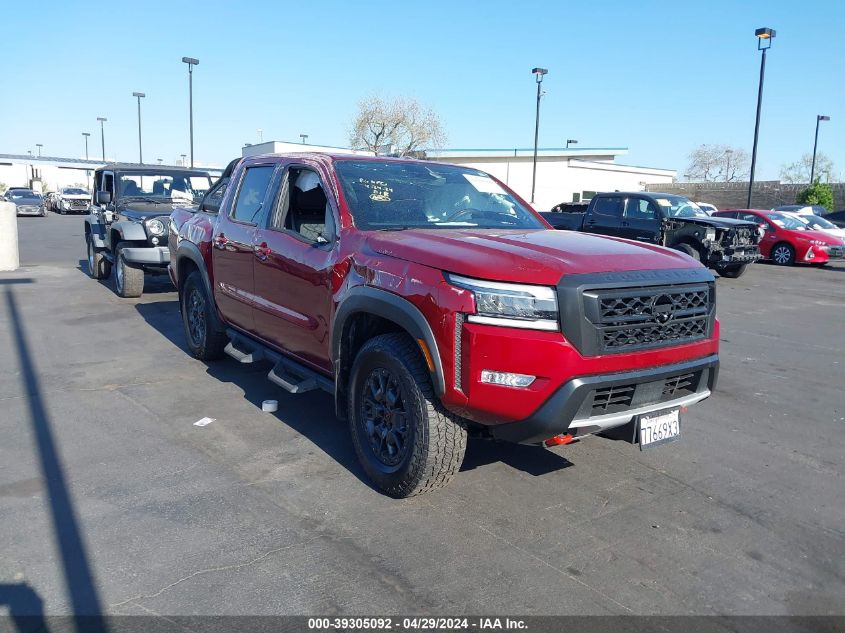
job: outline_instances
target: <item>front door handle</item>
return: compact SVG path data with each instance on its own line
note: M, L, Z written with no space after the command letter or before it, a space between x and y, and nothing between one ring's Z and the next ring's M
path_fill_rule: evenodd
M228 238L222 233L215 236L212 241L214 247L223 250L229 242Z
M262 261L266 261L269 257L272 251L269 247L266 242L263 242L259 245L254 245L254 253L258 259Z

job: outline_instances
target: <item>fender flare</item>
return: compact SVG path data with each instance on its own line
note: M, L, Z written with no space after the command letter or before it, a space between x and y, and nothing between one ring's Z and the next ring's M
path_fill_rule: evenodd
M180 279L181 269L184 260L187 259L193 262L199 271L209 298L214 302L214 296L205 261L197 245L192 242L182 239L178 246L176 253L175 268L174 272L178 283Z
M117 231L120 236L120 241L147 241L147 236L146 232L141 224L129 221L114 222L110 227L110 231Z
M404 329L416 340L422 339L426 344L430 352L434 367L430 374L436 395L441 398L445 392L445 380L440 352L431 327L419 309L406 299L390 292L368 286L359 286L351 289L336 311L332 328L331 350L335 373L336 384L340 384L338 375L341 365L341 344L346 321L352 316L358 313L367 313L384 318L395 323ZM336 388L336 399L342 390Z
M92 222L90 218L85 218L85 232L86 236L90 234L95 248L106 248L107 246L105 240L105 228L103 224L99 222Z

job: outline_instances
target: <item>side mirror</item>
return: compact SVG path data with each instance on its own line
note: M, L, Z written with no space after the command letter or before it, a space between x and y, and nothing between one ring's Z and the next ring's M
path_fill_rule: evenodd
M97 204L102 205L109 205L112 201L112 196L111 192L105 191L97 191L96 196L96 200Z

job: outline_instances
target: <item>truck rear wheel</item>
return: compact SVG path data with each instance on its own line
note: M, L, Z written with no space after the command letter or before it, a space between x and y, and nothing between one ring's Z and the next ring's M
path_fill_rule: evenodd
M180 309L187 342L191 354L196 358L202 360L213 360L221 357L228 340L225 330L216 317L213 311L214 307L204 285L202 277L197 270L189 274L180 291Z
M142 296L144 285L144 272L142 268L133 266L126 261L123 255L123 249L127 247L125 243L121 243L117 245L115 256L115 288L118 295L125 298L133 298Z
M349 416L352 439L358 457L368 475L380 490L393 498L405 498L446 486L459 469L465 453L467 435L465 427L458 417L446 411L435 396L429 373L416 343L406 334L392 333L377 336L364 343L353 364L349 394Z
M107 259L102 251L97 249L93 242L93 239L89 233L86 237L88 271L91 278L99 280L108 278L111 271L111 262Z

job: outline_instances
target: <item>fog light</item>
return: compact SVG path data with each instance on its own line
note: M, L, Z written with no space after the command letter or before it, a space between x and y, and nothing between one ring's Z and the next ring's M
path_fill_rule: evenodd
M504 372L499 372L487 370L481 371L481 382L486 383L514 387L528 387L535 381L535 376Z
M158 245L159 241L160 240L156 237L152 237L151 239L151 243L154 245Z
M807 252L805 256L805 259L809 260L814 259L815 255L813 251L813 250L812 246Z

